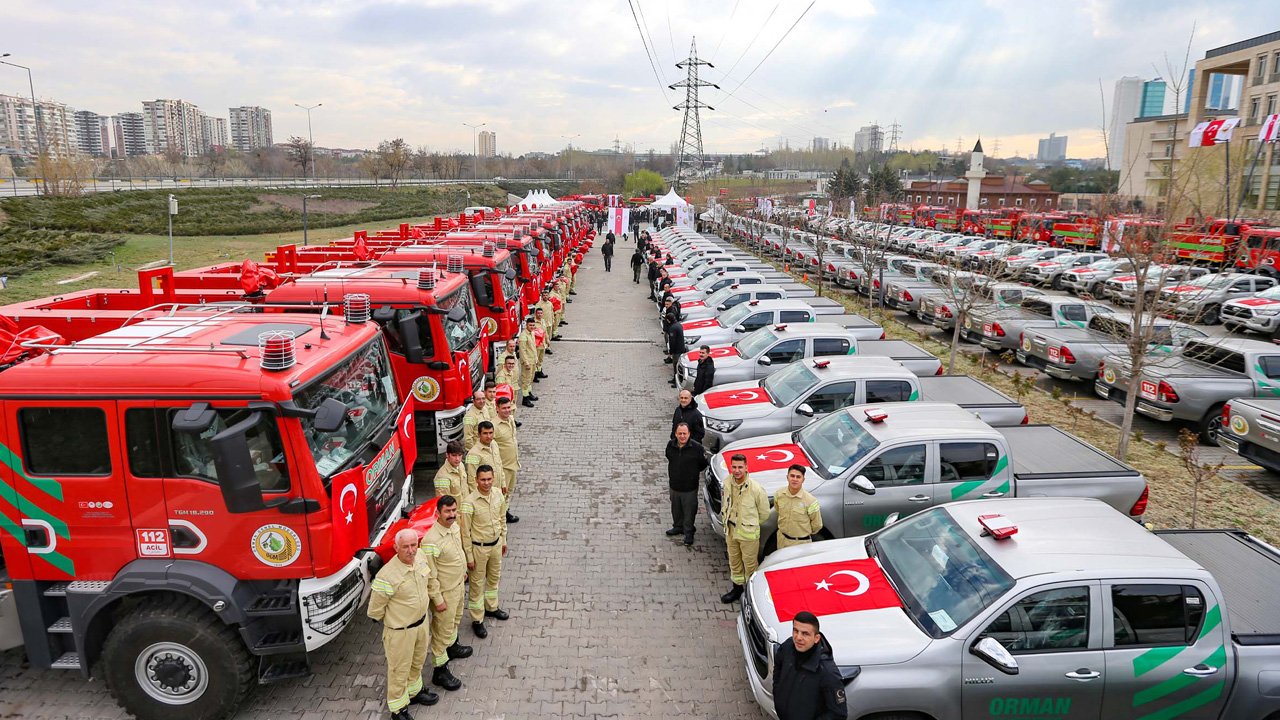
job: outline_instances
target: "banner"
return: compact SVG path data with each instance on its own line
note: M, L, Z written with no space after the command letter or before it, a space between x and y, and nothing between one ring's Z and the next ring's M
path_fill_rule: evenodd
M1199 123L1191 132L1189 136L1189 147L1207 147L1230 141L1234 130L1241 120L1237 118L1227 118Z
M675 225L686 227L693 227L693 206L689 205L675 207L676 216L675 221Z
M606 196L607 200L607 207L612 208L616 208L621 207L621 196L614 194L610 194Z
M783 623L792 619L801 611L808 611L818 616L858 611L901 607L901 601L873 558L802 566L765 572L765 577L778 619ZM942 618L934 617L940 626L945 626L945 612Z
M807 215L811 216L815 215L816 204L816 200L811 198L807 202Z
M628 232L629 228L629 220L630 208L621 208L613 207L609 209L608 231L613 232L616 236Z
M1280 114L1273 114L1266 117L1262 123L1258 138L1260 142L1273 142L1280 141Z

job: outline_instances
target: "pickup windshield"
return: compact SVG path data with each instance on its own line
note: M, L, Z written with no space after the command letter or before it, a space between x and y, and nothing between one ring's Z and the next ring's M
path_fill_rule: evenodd
M944 637L966 623L1013 588L1014 580L977 546L944 509L937 508L896 523L868 537L865 542L869 556L876 558L900 594L908 613L923 630L934 638Z
M331 476L348 464L387 422L398 402L389 362L381 340L367 345L340 365L299 391L294 400L299 407L310 410L317 409L326 399L335 398L348 407L348 419L341 429L332 433L323 433L315 429L311 419L303 418L301 422L305 437L313 455L317 471L327 484Z
M741 356L745 358L754 358L773 344L777 337L769 328L760 328L734 343Z
M744 303L722 313L718 318L718 322L722 327L731 328L735 327L754 311L754 307L748 303Z
M803 362L797 362L790 365L765 379L762 384L773 404L779 407L785 407L794 401L817 383L817 377Z
M796 432L795 440L813 462L813 469L827 479L841 475L877 447L880 443L856 422L848 412L837 412Z
M465 314L464 318L460 320L451 320L448 315L443 316L446 336L450 348L454 351L468 351L474 344L479 335L480 330L474 303L469 288L465 286L439 301L439 305L443 310L451 311L455 308L462 308Z
M719 289L707 296L703 303L708 307L713 308L717 308L727 300L732 295L738 290L730 286Z

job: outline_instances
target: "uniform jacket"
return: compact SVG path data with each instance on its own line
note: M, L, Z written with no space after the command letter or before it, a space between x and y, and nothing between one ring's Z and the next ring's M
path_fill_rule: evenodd
M847 713L845 689L839 669L834 662L830 646L824 636L806 657L797 652L792 639L788 638L775 653L773 693L775 707L779 720L845 720Z
M796 496L792 496L787 488L783 487L774 494L774 505L778 520L778 530L793 539L798 539L813 535L820 531L823 526L819 503L813 495L802 488Z
M725 481L722 490L723 518L726 524L727 532L732 532L737 539L745 541L759 540L762 522L768 518L770 511L767 493L760 484L752 480L748 474L744 482L740 485L730 476Z
M697 365L697 372L695 380L694 387L692 391L695 396L700 394L711 388L714 383L714 378L715 368L713 358L709 357L701 357Z
M382 622L388 629L403 629L425 617L427 611L429 570L418 554L413 565L406 565L396 556L380 569L371 585L371 594L367 613L370 618Z
M537 344L534 331L527 328L519 335L519 362L528 367L533 367L537 361Z
M479 408L473 404L469 406L464 414L463 421L463 440L465 449L470 450L475 444L477 440L479 422L490 419L488 411L488 405L487 402L484 409Z
M467 573L465 553L462 544L461 521L455 521L449 529L437 521L421 540L419 554L424 557L429 570L428 577L428 594L433 607L444 601L444 593L458 588L463 584Z
M448 494L460 499L468 489L466 467L463 462L454 467L446 458L437 472L434 479L435 493L437 497Z
M700 474L708 465L703 445L691 439L682 448L674 438L669 441L664 452L668 463L669 489L676 492L686 492L697 491Z
M494 443L498 446L499 452L504 469L508 471L506 480L510 482L510 475L519 469L519 459L517 429L515 425L515 417L513 413L505 420L497 419L493 420L495 428Z
M497 385L507 384L513 388L518 388L520 381L520 371L518 361L510 374L506 372L505 367L500 366L495 373L495 381Z
M690 429L691 439L699 443L703 441L705 434L705 429L702 416L695 397L687 407L677 403L672 419L670 438L674 439L674 433L677 426L681 423L687 423Z
M461 504L461 513L463 521L462 534L463 549L468 563L474 562L474 543L491 543L496 539L501 541L495 547L506 545L507 532L506 517L507 502L496 483L487 495L481 494L477 488Z
M505 471L497 442L493 441L487 446L479 442L472 446L465 457L464 464L467 469L468 490L476 490L475 478L478 467L486 464L492 467L494 475L494 487L500 489L506 486Z

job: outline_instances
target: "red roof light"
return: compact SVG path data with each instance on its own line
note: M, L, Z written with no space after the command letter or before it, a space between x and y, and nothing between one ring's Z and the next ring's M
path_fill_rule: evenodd
M868 421L872 423L877 424L884 422L889 415L881 409L877 408L872 408L864 411Z
M1018 532L1018 528L1014 523L1004 516L999 514L987 514L978 516L978 522L984 530L984 533L993 537L998 540L1004 540L1010 538Z

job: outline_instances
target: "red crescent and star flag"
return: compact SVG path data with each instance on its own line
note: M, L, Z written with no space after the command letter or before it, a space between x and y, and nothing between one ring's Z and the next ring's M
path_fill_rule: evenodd
M791 621L800 611L808 611L819 616L866 610L900 607L901 601L874 559L862 559L803 566L765 572L765 577L779 622Z

